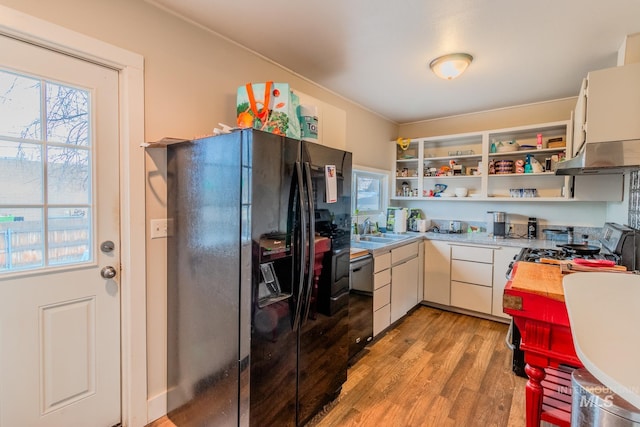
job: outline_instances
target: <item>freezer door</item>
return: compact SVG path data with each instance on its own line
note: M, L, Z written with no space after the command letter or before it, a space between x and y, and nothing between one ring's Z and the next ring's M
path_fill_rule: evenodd
M174 220L174 233L167 238L168 271L167 294L167 409L169 417L176 426L206 425L211 426L238 425L239 373L240 288L239 284L241 227L238 222L241 213L240 174L241 138L239 133L172 145L167 148L167 203L168 217Z

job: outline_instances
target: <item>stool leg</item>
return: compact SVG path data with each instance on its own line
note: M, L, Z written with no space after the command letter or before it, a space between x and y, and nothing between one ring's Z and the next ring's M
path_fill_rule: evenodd
M543 368L532 366L528 363L525 368L525 371L529 378L526 384L526 427L539 427L541 419L542 406L543 400L543 388L541 384L545 377L545 372Z

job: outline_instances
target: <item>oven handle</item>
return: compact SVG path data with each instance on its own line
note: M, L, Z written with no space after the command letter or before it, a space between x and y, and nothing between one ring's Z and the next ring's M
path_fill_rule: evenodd
M505 343L507 347L511 350L515 350L515 345L512 344L513 328L513 319L511 319L511 320L507 334L505 338Z

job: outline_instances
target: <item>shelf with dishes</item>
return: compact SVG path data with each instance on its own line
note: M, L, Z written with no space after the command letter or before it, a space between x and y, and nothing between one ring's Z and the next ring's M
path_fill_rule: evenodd
M398 149L396 163L397 177L392 199L398 197L414 200L476 200L553 201L571 200L565 189L570 187L569 177L555 175L554 171L557 163L562 160L571 149L570 145L572 129L568 120L548 123L479 132L412 139L405 144L406 150ZM435 190L437 184L447 184L449 194L457 187L467 188L469 195L465 197L452 197L445 191L440 193ZM534 197L514 196L513 189L532 189ZM409 179L403 189L402 182Z

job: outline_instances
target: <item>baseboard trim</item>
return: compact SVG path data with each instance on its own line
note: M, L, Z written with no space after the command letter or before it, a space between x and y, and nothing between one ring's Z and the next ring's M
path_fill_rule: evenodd
M166 415L167 413L167 392L165 391L147 400L147 419L151 422Z

